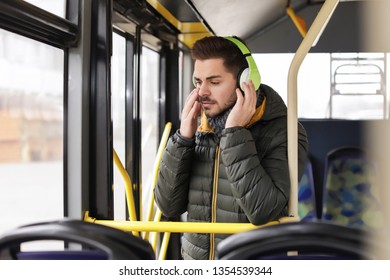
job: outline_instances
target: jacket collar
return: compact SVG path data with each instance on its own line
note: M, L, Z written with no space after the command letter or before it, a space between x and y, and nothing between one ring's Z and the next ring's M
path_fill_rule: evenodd
M248 124L244 127L248 128L249 127L261 119L264 114L265 109L266 105L266 98L267 97L263 96L263 101L256 109L255 113L252 117ZM203 110L202 111L201 118L201 122L198 128L198 131L201 132L210 133L208 132L213 132L213 128L211 127L205 114Z

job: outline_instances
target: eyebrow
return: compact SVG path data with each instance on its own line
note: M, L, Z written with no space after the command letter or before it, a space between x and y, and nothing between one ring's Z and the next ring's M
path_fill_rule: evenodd
M213 75L205 78L207 79L205 80L210 80L218 78L222 78L222 76L220 75ZM196 80L200 80L200 78L196 77L193 78Z

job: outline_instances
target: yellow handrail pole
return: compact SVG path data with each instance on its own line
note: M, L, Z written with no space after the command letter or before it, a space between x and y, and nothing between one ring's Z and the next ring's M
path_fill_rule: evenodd
M306 25L303 19L302 19L296 15L292 7L290 5L286 10L287 14L289 15L293 22L296 27L302 36L303 37L305 37L307 33L306 26Z
M131 179L120 160L114 148L113 151L113 156L115 164L120 172L120 173L124 180L125 184L126 200L129 213L129 216L131 221L135 221L137 220L134 202L133 191ZM133 232L134 235L139 236L138 232Z
M153 171L153 176L152 189L149 204L147 217L147 221L151 221L152 220L154 201L154 193L153 191L155 186L157 182L158 173L163 152L169 137L170 131L172 126L172 122L168 122L165 126L164 130L159 146L154 164ZM150 234L146 231L144 239L148 239Z
M156 214L155 212L154 222L159 222L161 221L162 213L160 209L157 209ZM151 241L152 246L156 251L158 236L157 234L154 234L153 239ZM162 248L163 245L162 244L160 250L167 250L167 248Z
M339 0L326 0L323 5L318 14L300 45L291 63L288 75L288 96L287 100L288 118L288 159L290 175L290 184L289 215L293 217L298 217L298 150L297 105L297 82L298 72L302 62L312 46L314 46L321 35L339 2Z
M262 225L256 226L250 223L220 223L198 222L174 222L128 221L99 220L88 217L86 217L84 221L100 224L107 226L112 227L126 231L138 231L161 232L181 233L185 232L194 233L205 233L228 234L233 234L241 232L255 229L281 223L278 221L273 221Z
M269 226L281 223L296 222L295 217L283 217L276 221L272 221L265 224L256 226L250 223L220 223L198 222L175 222L127 221L100 220L90 217L87 211L84 216L84 221L103 225L119 229L127 232L131 231L152 232L156 233L160 232L164 232L164 236L159 254L159 259L165 259L171 232L180 233L186 232L193 233L205 233L228 234L233 234ZM154 252L156 245L152 245Z
M165 260L168 246L169 245L169 241L171 233L169 232L165 232L164 235L160 249L158 260Z

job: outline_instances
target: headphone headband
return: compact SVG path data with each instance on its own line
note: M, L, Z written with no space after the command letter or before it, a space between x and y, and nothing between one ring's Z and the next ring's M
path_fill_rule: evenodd
M236 45L240 50L241 52L245 57L248 63L249 69L249 73L247 79L243 79L245 80L249 79L252 80L256 90L260 87L261 81L261 77L258 69L254 59L250 51L246 45L238 39L239 38L228 36L230 37L223 37L226 39L230 41Z

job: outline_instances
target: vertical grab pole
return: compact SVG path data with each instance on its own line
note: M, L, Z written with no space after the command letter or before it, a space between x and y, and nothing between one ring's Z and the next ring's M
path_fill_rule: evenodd
M154 163L153 170L153 180L151 188L152 188L151 195L148 206L147 221L151 221L152 219L154 207L154 189L157 183L157 179L163 152L166 146L170 133L172 127L172 123L171 122L167 122L164 129L157 153ZM146 232L144 238L146 241L149 237L149 232ZM159 222L161 218L161 212L158 219ZM157 208L157 213L158 211L162 212L158 209Z
M295 54L290 66L288 76L288 95L287 99L288 111L288 121L287 125L288 131L288 158L290 178L289 216L296 217L298 218L298 147L297 106L297 82L298 72L301 65L310 48L316 44L339 2L339 0L326 0L299 47Z
M123 178L125 185L126 200L129 213L130 221L137 221L136 212L134 202L133 189L133 185L130 177L119 158L114 148L113 150L113 156L114 162ZM134 235L139 236L138 232L133 232Z

